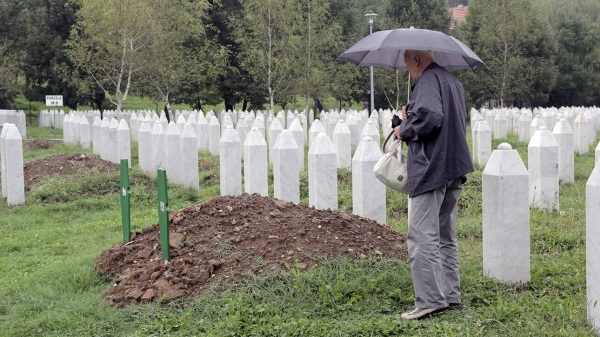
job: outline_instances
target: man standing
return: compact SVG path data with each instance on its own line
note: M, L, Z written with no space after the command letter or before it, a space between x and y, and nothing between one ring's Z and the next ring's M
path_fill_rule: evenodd
M429 51L415 51L407 50L404 54L406 70L415 81L414 90L407 108L402 109L403 121L400 126L394 127L395 135L409 145L408 156L408 184L409 188L408 241L409 258L417 307L400 315L405 319L420 319L449 308L461 306L461 296L456 229L457 203L467 174L474 171L466 138L466 110L463 85L451 73L434 62L433 52Z

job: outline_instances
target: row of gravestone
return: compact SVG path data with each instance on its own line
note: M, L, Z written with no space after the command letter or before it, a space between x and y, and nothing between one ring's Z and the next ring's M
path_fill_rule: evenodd
M309 181L320 181L308 188L315 206L325 208L337 208L337 192L323 192L327 186L331 186L331 173L325 173L333 167L334 178L337 177L337 169L352 166L352 150L351 133L344 120L338 120L333 132L333 141L325 135L325 130L319 120L315 120L307 134L301 126L301 114L291 122L290 129L283 129L278 119L274 117L265 133L255 126L247 132L242 140L238 131L243 129L244 118L239 119L235 130L224 116L225 131L221 132L221 126L215 116L211 116L207 129L198 128L200 133L208 136L208 150L220 157L221 195L237 195L242 192L241 165L242 153L257 153L262 145L253 143L261 139L265 145L265 160L256 162L262 156L252 155L246 159L255 164L245 163L245 192L264 194L269 189L265 178L269 162L273 163L274 188L276 197L286 200L299 202L299 172L305 168L303 161L305 144L308 139L310 149L316 146L314 157L319 160L325 156L334 162L332 167L309 164L314 153L309 152L308 170L314 170L310 177L323 176L328 177L323 182L316 178ZM186 122L181 115L177 123L170 122L165 130L160 120L153 120L147 116L142 118L139 132L132 132L138 140L139 164L143 171L153 174L158 167L166 168L169 181L198 189L198 136L193 124L195 116L191 114ZM130 159L130 148L129 129L124 119L120 121L96 118L92 128L94 151L104 159L117 163L123 158ZM71 136L78 137L87 133L87 118L69 114L65 118L65 142L70 143ZM379 145L380 135L372 120L368 120L361 133L361 137L370 139L370 145L375 147L368 154L382 155L378 149ZM356 209L385 208L385 204L370 206L366 204ZM375 220L385 223L385 212L379 212ZM257 116L253 125L263 125L262 116ZM368 198L356 196L357 203ZM84 132L77 130L77 126L83 126ZM286 158L293 153L295 159ZM374 178L372 171L367 176ZM331 148L323 145L331 143ZM323 148L326 154L319 153ZM324 202L328 207L321 206ZM258 169L259 165L265 169Z
M588 119L584 113L580 113L575 117L572 127L568 122L561 114L556 115L559 119L556 123L552 123L553 126L552 133L559 145L559 150L561 153L561 158L560 165L566 167L559 169L561 182L566 183L572 183L573 179L572 158L572 153L584 154L589 151L589 147L595 140L596 131L600 128L596 128L594 123L588 122L595 119ZM472 125L472 134L473 144L472 151L473 161L480 166L484 167L491 153L492 130L485 119L475 111L472 111L471 121ZM532 121L527 113L523 113L519 118L516 130L520 140L530 142L533 138L535 131L542 127L545 127L545 123L537 115ZM494 120L495 135L506 137L506 123L503 113L498 113Z
M483 242L483 267L485 275L511 285L530 282L530 222L531 188L533 179L542 184L540 188L546 188L545 184L557 186L558 182L552 177L537 177L539 167L531 168L531 159L529 170L526 169L517 151L512 149L509 144L503 143L491 155L485 167L482 180ZM588 320L593 327L600 328L600 306L597 305L600 300L600 166L598 162L600 153L596 152L596 165L587 182L586 189L586 272ZM552 156L553 163L557 158L556 153L540 149L534 150L530 144L528 157L550 170L555 170L549 163L542 162L544 156ZM534 134L534 139L541 138L536 144L544 142L544 138L548 139L553 136L543 127ZM553 194L554 187L550 187L545 191L535 195L544 198L543 193ZM557 195L549 197L557 199Z
M16 125L8 123L3 123L0 135L0 170L2 197L7 199L8 206L22 205L25 201L24 179L23 158L23 152L22 137Z
M27 138L26 121L26 116L23 110L18 111L14 110L0 110L0 128L4 123L12 124L16 127L20 134L23 140Z
M568 121L572 128L574 127L574 120L579 114L583 114L591 125L597 130L600 126L600 108L594 107L563 107L559 108L534 108L533 110L525 108L520 109L514 108L499 108L490 110L483 108L479 111L472 109L470 114L478 113L485 118L489 126L493 128L495 134L494 126L494 121L498 115L502 115L506 121L507 132L520 133L518 122L522 115L528 115L531 122L536 115L541 120L537 126L545 126L551 131L557 122L564 118ZM494 138L503 138L497 136Z

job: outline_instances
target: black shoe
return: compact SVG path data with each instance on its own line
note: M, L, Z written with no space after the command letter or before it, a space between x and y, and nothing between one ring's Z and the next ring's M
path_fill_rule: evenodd
M449 306L448 307L449 310L460 310L464 308L463 304L461 303L448 303Z

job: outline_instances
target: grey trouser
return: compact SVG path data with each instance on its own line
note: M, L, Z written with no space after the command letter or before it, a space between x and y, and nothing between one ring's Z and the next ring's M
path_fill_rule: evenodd
M457 204L462 190L462 178L458 178L435 190L413 197L409 199L408 224L408 251L416 301L416 306L422 308L442 308L448 306L448 303L461 303L460 296L460 280L457 243L455 232L456 228Z

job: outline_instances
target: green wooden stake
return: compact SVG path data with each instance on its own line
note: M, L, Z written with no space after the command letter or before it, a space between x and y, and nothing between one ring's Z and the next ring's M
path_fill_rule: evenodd
M158 207L159 223L160 235L161 255L164 260L170 260L169 241L169 211L168 202L167 185L166 170L158 168L157 172L158 180Z
M123 239L123 243L127 243L131 241L131 237L130 200L130 184L128 163L128 159L120 159L120 197L121 203L122 221Z

